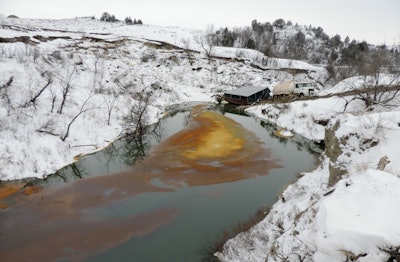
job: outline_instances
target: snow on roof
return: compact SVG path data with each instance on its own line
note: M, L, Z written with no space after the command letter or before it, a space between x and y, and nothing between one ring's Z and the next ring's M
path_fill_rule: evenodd
M229 94L234 95L243 96L247 97L264 90L268 88L264 86L245 86L233 90L224 92L225 94Z

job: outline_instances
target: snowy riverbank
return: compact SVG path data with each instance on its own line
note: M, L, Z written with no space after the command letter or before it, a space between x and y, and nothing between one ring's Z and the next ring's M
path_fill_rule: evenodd
M340 150L338 155L329 155L330 150L326 150L322 156L320 166L312 172L303 173L301 178L285 190L264 220L248 231L240 234L226 243L223 252L215 254L222 261L347 261L385 261L397 254L400 243L400 227L396 220L400 212L400 164L398 160L397 148L400 144L400 113L396 107L394 111L387 111L380 107L373 112L361 112L362 104L355 102L348 106L345 114L343 111L346 99L337 97L332 97L304 102L296 102L289 104L263 105L250 108L246 112L276 123L280 126L314 140L319 141L326 138L326 129L332 130L335 138L341 144L335 144ZM345 170L343 178L336 185L328 186L331 167L340 167ZM381 159L386 156L390 162L378 171L378 165Z

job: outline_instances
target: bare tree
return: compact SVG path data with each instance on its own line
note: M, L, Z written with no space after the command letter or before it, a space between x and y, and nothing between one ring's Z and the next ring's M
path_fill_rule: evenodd
M45 84L43 88L41 88L37 94L33 96L30 100L23 105L23 107L27 107L31 105L36 105L36 99L50 86L52 82L52 78L50 77L49 77L46 84Z
M400 100L400 72L392 71L388 60L384 53L379 50L374 50L367 58L357 65L357 72L362 76L363 80L361 88L351 83L350 83L352 90L359 89L353 97L347 101L344 110L346 110L347 106L354 100L364 101L366 110L369 110L378 105L385 107L395 107L399 106Z
M136 92L136 102L131 108L128 115L125 118L125 132L133 135L136 137L142 137L146 130L146 123L147 113L148 107L151 99L152 91L145 91L141 92Z
M93 90L89 95L87 99L83 102L79 110L70 121L67 126L65 133L63 135L59 133L55 133L54 131L54 127L55 123L54 119L50 119L46 122L38 129L35 131L42 133L44 133L59 137L63 141L65 141L69 135L71 130L72 124L83 114L88 111L96 108L97 107L92 107L88 108L87 105L90 100L93 96Z
M97 51L95 54L94 70L93 87L95 90L98 88L98 92L101 93L103 92L103 88L104 70L104 60L101 60L100 55Z
M67 69L66 75L65 79L59 77L62 87L62 99L61 104L58 110L57 111L58 114L62 114L63 109L65 105L66 100L70 91L72 87L73 78L74 74L76 71L76 66L75 64L73 68L71 71Z
M204 35L197 35L199 36L195 37L195 41L199 44L204 51L206 55L209 60L209 64L211 62L212 52L214 45L216 41L216 35L214 31L214 26L212 25L208 25L204 33Z
M239 37L239 38L241 42L240 46L247 48L249 47L249 43L251 39L252 41L252 33L250 29L251 28L244 28L241 33Z
M107 108L107 125L110 125L110 123L112 111L114 107L116 100L118 96L118 95L115 91L114 93L113 91L112 96L105 96L104 94L103 98Z
M387 107L395 107L399 106L400 101L398 101L399 96L400 92L399 79L399 74L395 74L397 75L392 75L387 78L387 82L380 84L379 82L380 77L374 77L375 84L367 87L366 91L358 95L357 97L365 102L367 109L368 109L375 105L379 105Z
M56 93L53 89L51 85L50 86L49 90L52 98L52 101L51 108L50 112L53 113L57 97Z
M182 38L182 40L181 40L183 44L184 50L185 53L188 60L190 64L191 65L195 64L194 63L193 51L191 50L190 49L190 39L186 39Z
M107 108L107 125L110 125L110 123L112 111L114 107L115 102L118 96L118 92L112 91L112 96L109 94L104 93L103 87L104 71L104 60L101 60L100 55L100 53L96 52L95 55L94 69L93 86L93 90L103 95L103 99L105 104ZM122 85L122 84L119 79L122 76L118 76L114 81L118 86Z
M88 102L92 97L93 96L93 92L91 92L88 97L83 103L79 111L71 120L68 124L67 126L67 130L66 130L65 134L60 137L62 141L65 141L68 136L69 136L70 130L71 127L73 123L77 120L79 116L86 112L90 110L95 109L95 107L90 108L86 108L86 106Z
M8 116L10 114L11 106L11 100L8 91L8 89L11 85L13 81L14 77L12 75L7 82L3 85L0 86L0 98L5 99L6 101L7 108L7 112Z

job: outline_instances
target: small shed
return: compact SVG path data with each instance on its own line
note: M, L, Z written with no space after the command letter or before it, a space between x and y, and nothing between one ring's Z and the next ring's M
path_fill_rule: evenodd
M268 87L256 86L245 86L233 90L224 92L224 100L228 102L229 103L241 105L251 104L258 101L268 98L270 95L270 90Z

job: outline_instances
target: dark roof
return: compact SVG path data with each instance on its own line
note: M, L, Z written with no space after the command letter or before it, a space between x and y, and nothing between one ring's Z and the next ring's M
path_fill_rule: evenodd
M241 96L248 97L259 92L264 90L268 88L267 87L257 86L244 86L230 91L226 91L223 93L228 94Z

